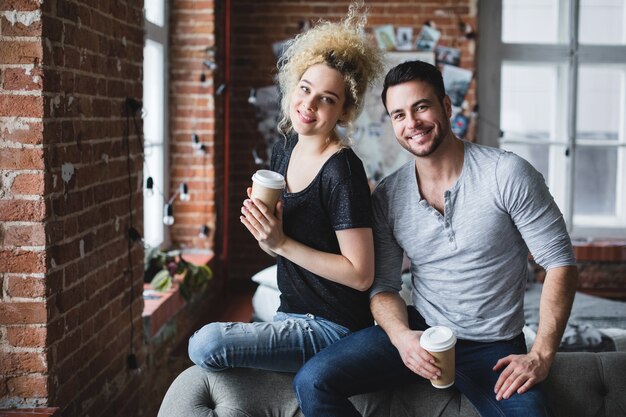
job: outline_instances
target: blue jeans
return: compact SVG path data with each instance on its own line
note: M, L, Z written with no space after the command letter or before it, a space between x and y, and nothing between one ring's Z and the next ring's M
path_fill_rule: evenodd
M243 367L285 372L297 372L306 361L323 349L349 334L348 329L333 322L310 314L295 314L278 312L272 322L238 323L231 322L227 323L217 322L206 325L192 335L189 341L188 352L191 360L200 367L210 371L218 371L230 368Z
M382 390L423 379L412 372L405 366L397 349L393 346L384 330L377 325L354 333L334 344L313 358L299 371L294 380L294 386L300 407L306 417L361 417L348 399L351 395ZM535 417L548 416L547 402L538 385L523 394L515 394L506 400L496 401L494 388L500 372L491 371L497 360L510 354L526 353L525 338L521 335L509 341L486 343L458 340L456 347L456 370L455 387L468 398L483 417L508 416L523 417ZM417 330L427 329L425 321L413 307L408 306L410 328Z

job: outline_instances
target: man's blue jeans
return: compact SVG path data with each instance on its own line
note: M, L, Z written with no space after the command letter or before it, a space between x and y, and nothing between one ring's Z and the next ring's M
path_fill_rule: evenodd
M272 322L238 323L225 323L221 322L211 323L198 330L190 339L188 348L190 359L197 365L207 370L216 371L237 367L261 369L286 372L297 372L304 363L317 353L350 333L348 329L331 321L308 314L289 314L278 312Z
M361 417L348 399L351 395L382 390L423 379L406 368L397 349L393 346L384 330L376 325L350 335L321 352L305 364L294 379L294 388L303 413L308 417ZM506 400L496 401L494 389L499 373L492 370L497 360L511 354L526 353L525 338L521 335L509 341L486 343L458 340L456 347L456 370L455 387L469 399L483 417L501 416L532 417L548 416L547 401L538 386L523 394L515 394ZM423 331L428 327L423 319L413 307L408 306L410 328Z

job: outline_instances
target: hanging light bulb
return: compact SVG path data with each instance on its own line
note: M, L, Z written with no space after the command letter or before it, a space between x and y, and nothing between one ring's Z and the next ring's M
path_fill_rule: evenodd
M168 226L170 226L174 224L175 220L173 214L173 208L171 203L166 203L164 207L164 212L163 223Z
M201 142L200 144L200 139L198 134L197 133L193 133L192 136L192 148L195 150L200 150L202 146Z
M203 65L210 71L214 71L217 67L217 64L212 60L208 59L203 61Z
M209 233L209 228L206 224L201 226L200 231L198 235L199 238L205 239L208 237Z
M257 95L256 89L252 88L250 91L250 93L248 99L248 103L253 104L253 105L257 103L257 99L256 95Z
M181 183L179 188L180 200L184 202L190 201L190 196L187 184L185 183Z
M149 176L146 181L146 188L145 195L148 197L152 197L154 194L154 181L152 177L150 176Z

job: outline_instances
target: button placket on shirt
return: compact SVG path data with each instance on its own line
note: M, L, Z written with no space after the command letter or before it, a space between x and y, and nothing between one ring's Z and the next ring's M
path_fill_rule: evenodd
M454 232L451 225L451 192L447 190L444 194L444 222L443 226L447 236L449 245L454 249L456 249L456 241L454 237Z

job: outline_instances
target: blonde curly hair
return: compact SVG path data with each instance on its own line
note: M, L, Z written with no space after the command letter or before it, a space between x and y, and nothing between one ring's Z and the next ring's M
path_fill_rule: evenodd
M319 21L317 25L291 40L278 62L278 82L281 94L281 118L277 129L284 135L289 134L293 128L289 115L289 107L292 95L304 72L313 65L323 63L336 70L342 75L345 85L345 100L344 109L348 114L340 123L349 133L353 122L363 109L364 96L368 86L373 84L382 73L383 65L383 53L365 38L364 31L367 19L366 15L367 11L362 1L351 3L347 16L340 22ZM335 132L335 137L345 145L349 145L349 137L341 137Z

